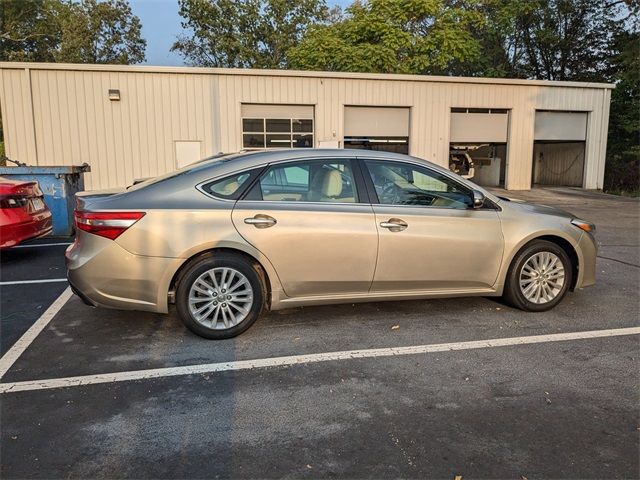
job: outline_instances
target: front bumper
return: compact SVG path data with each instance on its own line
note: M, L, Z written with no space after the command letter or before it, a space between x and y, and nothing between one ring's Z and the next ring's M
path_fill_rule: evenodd
M181 265L182 259L142 256L133 254L121 247L117 242L78 230L75 242L66 249L67 277L74 292L90 305L111 308L150 311L164 313L168 311L167 292L173 275Z
M576 284L576 288L581 288L590 286L595 284L596 278L596 263L598 248L595 238L590 233L583 233L578 243L577 249L579 253L580 259L578 278Z

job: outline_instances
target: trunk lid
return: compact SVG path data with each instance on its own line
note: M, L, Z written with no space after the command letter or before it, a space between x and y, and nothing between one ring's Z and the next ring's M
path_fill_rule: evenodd
M78 211L90 210L94 208L98 208L101 201L111 196L125 192L127 189L119 188L113 188L115 189L110 189L94 191L89 191L79 192L75 194L75 203L76 201L75 209Z
M30 214L40 212L46 208L43 198L43 194L37 181L22 181L12 180L0 177L0 208L21 208Z

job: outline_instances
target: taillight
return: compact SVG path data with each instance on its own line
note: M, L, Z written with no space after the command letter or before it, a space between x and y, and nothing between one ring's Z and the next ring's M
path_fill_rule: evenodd
M18 208L26 206L28 202L28 198L23 196L0 196L0 208L4 209L7 208Z
M95 212L75 211L75 218L76 228L100 236L114 240L144 216L145 212Z

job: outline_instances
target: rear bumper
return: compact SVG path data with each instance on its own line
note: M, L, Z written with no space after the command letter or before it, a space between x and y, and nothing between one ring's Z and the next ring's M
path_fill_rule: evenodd
M25 221L0 225L0 249L9 248L19 244L27 240L44 236L50 234L52 230L52 216L50 210L45 210L30 217Z
M86 303L93 306L121 309L139 310L163 313L168 312L167 297L168 288L174 273L183 260L173 258L140 256L132 254L113 241L80 231L78 231L75 242L66 249L67 276L73 291Z
M96 307L97 305L90 299L72 283L72 280L68 278L68 282L73 293L79 297L85 304L92 307Z

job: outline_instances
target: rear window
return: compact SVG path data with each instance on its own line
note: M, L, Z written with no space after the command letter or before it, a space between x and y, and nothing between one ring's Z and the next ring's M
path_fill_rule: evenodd
M232 154L220 154L205 158L196 162L166 174L151 178L140 183L133 185L128 188L129 191L135 190L182 175L192 173L208 167L212 162L224 162L229 161L244 154L240 153L234 153Z

